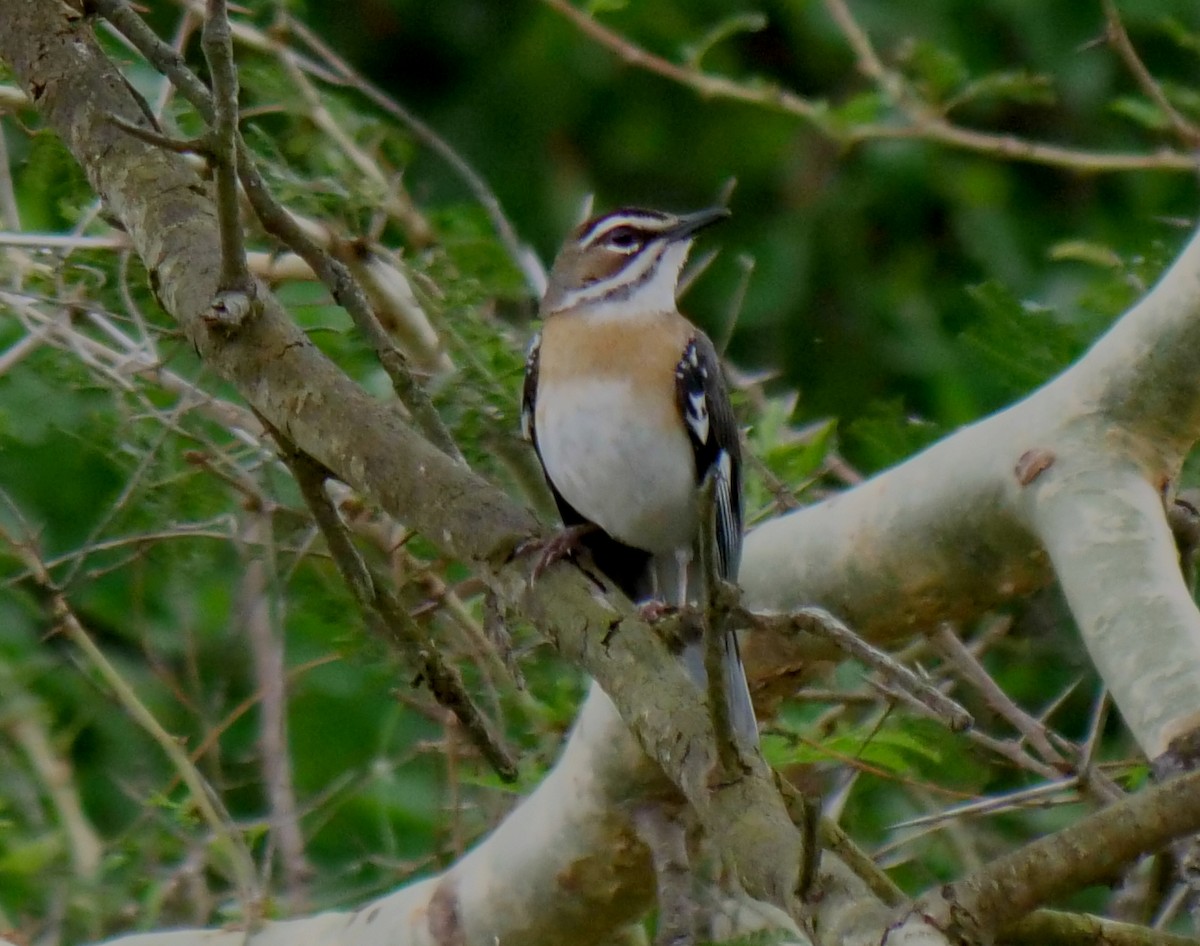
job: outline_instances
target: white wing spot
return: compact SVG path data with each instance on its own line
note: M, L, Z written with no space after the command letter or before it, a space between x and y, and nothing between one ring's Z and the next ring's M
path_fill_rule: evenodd
M703 392L688 394L687 422L700 443L707 443L709 434L709 419L706 396Z
M732 481L732 463L730 453L726 450L721 450L718 455L716 463L718 474L727 485Z

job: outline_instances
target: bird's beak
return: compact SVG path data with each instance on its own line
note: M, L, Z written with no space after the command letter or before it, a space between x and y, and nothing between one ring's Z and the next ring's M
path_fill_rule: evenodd
M728 218L732 213L725 207L713 207L678 217L676 223L666 233L668 240L673 242L692 238L695 234L704 229Z

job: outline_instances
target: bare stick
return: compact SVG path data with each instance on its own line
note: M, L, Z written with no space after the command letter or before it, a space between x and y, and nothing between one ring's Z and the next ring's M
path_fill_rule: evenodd
M270 806L269 820L271 833L277 849L287 901L292 912L303 910L308 900L308 883L314 871L306 856L293 785L291 759L288 747L285 649L278 611L281 598L273 586L277 581L270 515L259 506L251 509L243 519L242 536L246 539L249 551L237 597L237 609L250 645L260 704L258 741L265 789Z
M734 619L747 626L791 637L809 634L828 640L845 653L878 671L885 679L904 690L933 712L953 731L962 731L973 726L973 718L964 708L921 677L860 637L830 613L820 608L801 608L786 614L769 614L752 612L740 607L735 611Z
M1192 148L1200 147L1200 129L1176 109L1166 95L1162 87L1154 78L1144 64L1133 45L1115 4L1114 0L1101 0L1106 22L1106 38L1116 51L1142 90L1160 110L1184 144Z
M567 0L542 0L577 26L581 31L631 65L641 68L688 87L703 97L735 101L802 119L831 139L847 145L874 140L901 139L923 139L962 150L1007 159L1089 173L1151 169L1192 172L1197 164L1192 156L1169 148L1146 154L1110 152L1092 152L955 126L926 105L924 114L909 115L909 124L874 123L841 129L826 121L819 106L787 89L761 83L740 82L674 63L650 52L603 25ZM846 9L843 3L826 3L832 11ZM851 17L839 19L839 25L855 22ZM859 27L856 34L866 36Z
M1063 772L1070 770L1073 766L1051 745L1044 725L1031 717L1011 700L963 643L951 625L942 623L931 639L938 652L950 665L959 674L979 691L987 705L1012 725L1040 755L1044 761Z
M502 780L513 783L518 775L517 762L465 688L458 671L444 661L435 644L392 594L374 577L356 549L339 515L326 494L323 486L328 472L311 458L300 452L279 430L270 429L279 444L282 458L293 474L308 506L312 512L343 578L375 628L384 639L394 644L416 664L438 702L455 713L477 749Z
M218 796L192 762L180 740L168 733L91 638L50 576L30 534L18 538L0 527L0 539L8 543L29 570L33 580L50 594L54 617L58 627L84 655L91 666L98 672L129 716L150 735L170 760L189 791L191 800L219 844L220 858L230 869L248 920L256 919L261 898L253 859L240 833L223 807ZM19 522L22 518L14 505L4 496L7 505Z
M462 456L424 389L410 371L405 357L394 345L376 317L364 292L347 268L310 238L291 215L271 195L243 139L238 134L236 141L237 172L252 208L266 230L278 237L304 259L347 312L367 339L388 376L398 397L408 407L421 430L438 449L462 463ZM154 66L170 79L210 126L216 123L216 109L213 96L190 71L177 51L158 37L129 7L125 0L98 0L96 7L138 50Z
M240 218L236 158L236 144L238 133L238 81L233 56L226 0L208 0L207 16L203 27L201 44L212 78L214 115L208 143L208 151L214 166L216 186L216 201L222 260L221 287L224 292L252 293L252 285L246 263L244 239ZM248 313L247 305L241 316Z

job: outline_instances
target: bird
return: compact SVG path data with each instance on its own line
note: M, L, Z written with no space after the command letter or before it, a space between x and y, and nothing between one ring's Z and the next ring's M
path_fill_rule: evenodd
M710 339L679 311L676 297L680 276L695 236L730 215L724 206L679 215L627 206L585 221L568 237L553 263L538 313L543 323L527 351L521 414L522 436L533 445L566 528L546 546L544 563L584 546L601 573L649 613L702 601L704 579L697 559L701 529L712 529L718 577L735 582L742 548L741 454L738 427L717 353ZM734 630L721 642L730 725L740 745L757 746L759 734ZM702 641L685 643L681 658L689 677L702 688L706 682ZM707 477L714 478L713 503L701 503L701 489ZM711 509L714 522L700 522L702 508Z

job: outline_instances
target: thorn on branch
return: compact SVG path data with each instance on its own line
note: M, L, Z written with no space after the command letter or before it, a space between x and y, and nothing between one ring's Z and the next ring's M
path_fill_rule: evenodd
M916 673L861 638L831 614L823 609L810 607L785 614L764 614L737 608L734 619L744 626L788 637L812 634L828 640L848 655L877 670L885 680L910 695L929 710L952 731L960 732L974 726L974 719L968 711Z
M189 139L176 139L164 134L160 131L135 124L115 114L109 114L107 118L109 122L134 137L146 143L173 153L186 154L194 153L207 157L211 156L211 145L207 135Z

